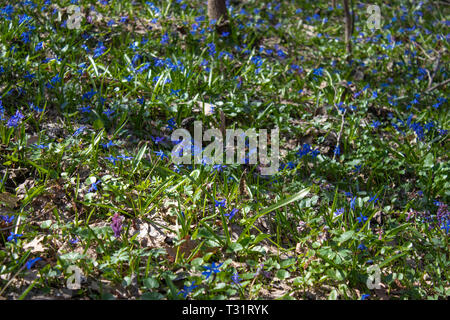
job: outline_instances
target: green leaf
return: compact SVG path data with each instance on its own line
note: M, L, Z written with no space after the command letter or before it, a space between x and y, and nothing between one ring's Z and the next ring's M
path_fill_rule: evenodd
M239 243L238 243L234 242L236 243L231 243L229 247L233 252L238 252L242 250L243 248L243 246Z
M256 220L265 215L275 210L294 202L302 199L309 193L310 189L311 188L305 188L297 193L268 207L257 214L251 219L250 220L247 226L244 231L243 231L239 237L238 242L242 239L242 238L254 224Z
M334 288L330 293L329 297L328 295L328 300L337 300L338 294L336 290Z
M159 282L154 278L145 278L143 282L147 289L154 289L159 287Z
M161 294L157 292L146 292L148 293L144 293L140 298L140 300L161 300L164 296Z
M283 280L289 277L290 275L290 273L288 271L281 269L277 271L276 276L278 278L282 280Z
M42 222L40 226L42 229L46 229L50 228L51 224L52 226L52 221L50 220L46 220Z
M434 157L432 153L428 153L424 160L424 168L432 168L434 165Z
M339 241L339 245L343 243L352 238L355 232L352 230L345 232L339 236L336 240L338 243Z

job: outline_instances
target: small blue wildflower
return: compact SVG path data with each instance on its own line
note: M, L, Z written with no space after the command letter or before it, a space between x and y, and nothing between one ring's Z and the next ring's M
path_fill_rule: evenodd
M362 242L357 248L362 251L368 250L367 249L367 248Z
M29 270L34 266L36 262L42 260L42 258L40 257L36 257L38 258L32 259L26 262L26 268Z
M218 165L215 165L212 167L212 171L222 172L225 167L226 169L226 165L216 164Z
M36 149L44 150L44 149L48 148L48 146L43 144L32 144L31 146Z
M7 237L7 241L15 241L17 244L17 238L21 237L24 235L22 234L16 234L12 232L10 232L10 236Z
M367 221L368 218L366 216L362 215L362 212L360 212L360 216L356 218L358 222L362 224L366 221Z
M116 146L115 142L114 144L111 140L106 143L103 143L101 144L103 148L107 149L113 146Z
M14 215L10 217L7 215L4 215L0 216L0 218L8 224L9 224L13 221L15 216Z
M115 111L112 109L107 109L103 111L103 115L104 114L109 118L113 115Z
M350 202L350 206L353 211L355 208L356 196L352 198ZM352 196L351 192L349 196Z
M112 165L116 165L116 162L120 160L119 159L113 156L108 156L110 157L106 157L105 159L110 161L110 162L114 164Z
M336 155L340 155L341 153L340 147L341 146L337 145L334 150L334 154Z
M97 46L94 50L94 55L93 57L94 59L99 57L104 54L106 48L103 44L103 42L98 42Z
M93 192L98 190L98 189L97 185L102 182L101 181L100 179L99 181L93 182L90 187L88 191L89 192Z
M21 121L24 117L22 113L18 110L17 110L15 115L14 115L8 120L7 125L8 127L13 128L11 127L17 128Z
M334 213L335 218L336 217L342 215L344 212L344 208L339 208L341 209L337 209Z
M232 276L231 278L234 284L238 285L239 287L240 283L240 279L241 280L239 275L236 271Z
M178 293L179 294L177 295L182 294L184 298L186 298L188 294L192 292L194 288L198 287L198 285L192 284L193 285L189 286L184 285L183 289Z
M380 121L376 121L374 120L371 125L374 129L378 128L381 124L381 123Z
M215 207L219 207L226 208L226 199L224 199L221 201L215 200Z
M162 45L168 44L169 42L169 37L167 33L165 33L162 37L162 38L160 42Z
M368 201L368 202L372 202L373 201L375 205L377 203L378 199L377 195L375 195L371 197Z
M164 141L165 137L155 137L151 136L152 139L155 144L159 144L159 143Z
M42 49L43 47L43 42L38 42L40 43L36 44L35 49L35 51L38 51Z
M166 158L168 159L168 156L162 151L161 150L153 152L159 157L160 157L161 160L165 160L163 159Z
M40 108L36 106L31 102L30 104L29 102L29 107L33 110L39 113L43 112L43 109Z
M319 76L323 76L324 74L323 72L323 68L321 67L319 68L313 69L313 74Z
M203 268L207 269L205 270L207 271L202 272L202 275L206 276L206 281L213 273L216 274L220 272L219 268L224 264L222 263L218 265L214 262L210 265L212 266L204 266Z
M117 157L125 161L130 160L134 159L133 158L132 156L128 156L121 154L123 155L120 155Z
M233 210L229 213L224 214L224 216L227 216L229 220L231 220L239 210L240 209L235 208L233 209L231 209Z
M86 128L87 127L83 126L79 128L73 133L73 135L71 136L75 137L79 136L82 132L83 133Z

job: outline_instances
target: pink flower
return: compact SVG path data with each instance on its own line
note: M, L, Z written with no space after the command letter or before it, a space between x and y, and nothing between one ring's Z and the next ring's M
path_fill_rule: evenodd
M111 227L114 232L114 236L117 238L119 238L122 230L122 217L117 213L115 213L112 219Z

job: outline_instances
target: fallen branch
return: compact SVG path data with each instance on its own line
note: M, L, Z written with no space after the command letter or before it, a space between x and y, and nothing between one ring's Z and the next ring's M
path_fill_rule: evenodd
M442 52L440 52L435 65L433 69L433 74L432 72L431 77L429 74L429 81L427 90L432 87L433 80L439 68L441 59L442 57ZM427 72L428 74L428 69Z
M435 85L432 87L426 90L425 93L429 93L434 90L440 87L445 85L450 82L450 79L448 79L444 81Z

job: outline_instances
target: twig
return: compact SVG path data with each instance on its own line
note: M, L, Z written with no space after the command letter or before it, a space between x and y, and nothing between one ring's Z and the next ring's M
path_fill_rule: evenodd
M350 0L344 0L343 3L344 3L345 21L345 38L346 48L347 54L351 54L352 50L351 40L352 32L352 19L350 14L349 1Z
M3 288L0 292L0 296L2 296L3 293L6 289L12 282L21 271L25 269L26 265L25 263L17 272L18 273L14 274L8 282Z
M450 82L450 79L448 79L444 81L435 85L432 87L426 90L425 93L429 93L434 90L440 87L445 85Z
M429 76L429 81L427 91L430 88L433 82L433 80L439 68L442 56L442 52L440 52L435 65L433 69L433 72L431 76ZM429 75L428 69L427 72Z

